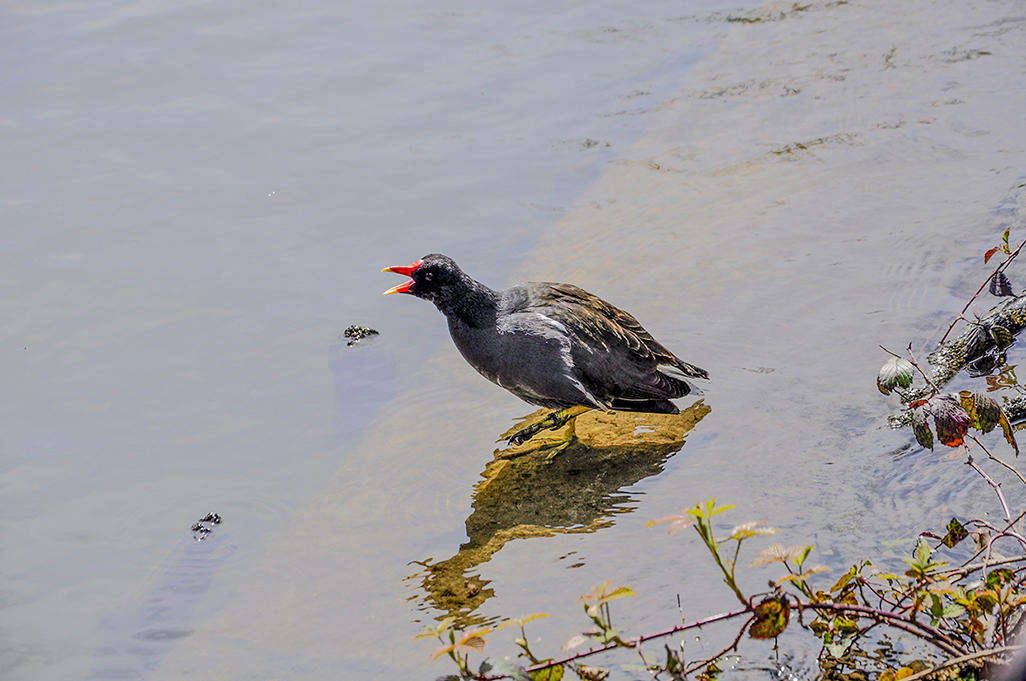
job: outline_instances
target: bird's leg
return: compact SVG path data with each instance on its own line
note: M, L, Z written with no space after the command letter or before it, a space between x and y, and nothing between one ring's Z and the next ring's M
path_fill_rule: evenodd
M568 423L566 430L560 439L553 444L545 446L549 450L546 455L546 461L549 462L570 445L576 438L576 434L575 430L577 413L566 418L564 423Z
M508 438L508 444L513 446L522 444L533 437L544 429L557 430L570 422L569 438L563 437L567 442L574 437L573 419L592 408L584 406L573 406L550 413L545 418L518 431Z

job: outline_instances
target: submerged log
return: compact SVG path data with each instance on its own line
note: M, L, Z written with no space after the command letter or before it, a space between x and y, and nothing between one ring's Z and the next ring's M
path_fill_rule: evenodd
M959 335L942 343L937 350L928 355L927 360L932 369L930 377L939 389L963 369L972 377L986 376L1006 363L1006 351L1013 343L1016 337L1026 326L1026 291L1018 295L1007 298L990 310L984 317L969 323L967 328ZM1002 409L1011 424L1021 424L1026 421L1026 395L1005 399ZM911 410L903 409L901 413L890 416L889 423L895 428L911 425ZM909 394L910 401L929 396L930 389L925 386Z
M939 349L928 356L928 360L933 368L933 379L939 388L965 367L970 376L984 376L1005 363L1005 351L1013 342L1016 335L1026 327L1026 291L1003 301L992 309L986 316L974 322L970 322L968 328L957 337L942 343Z

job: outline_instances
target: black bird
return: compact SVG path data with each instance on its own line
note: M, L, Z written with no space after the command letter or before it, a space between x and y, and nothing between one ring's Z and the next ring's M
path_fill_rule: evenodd
M407 293L432 302L446 316L453 341L467 362L486 378L533 405L556 410L540 422L512 434L509 444L521 444L545 428L557 429L589 409L678 414L680 409L670 400L688 395L694 388L687 379L708 379L707 371L682 361L655 340L630 314L571 284L528 282L496 292L468 276L447 256L432 253L408 266L387 267L382 270L408 276L412 279L384 293ZM565 439L573 437L572 428Z

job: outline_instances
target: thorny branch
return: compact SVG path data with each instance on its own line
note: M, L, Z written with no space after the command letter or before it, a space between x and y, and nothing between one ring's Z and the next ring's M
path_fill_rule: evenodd
M1026 244L1026 240L1023 240L1015 250L1008 255L987 278L981 285L976 293L970 299L962 310L951 323L938 344L943 344L954 327L960 320L965 321L964 314L979 296L988 284L998 273L1003 271L1017 256Z
M717 622L731 619L753 612L751 606L740 610L720 614L693 622L679 625L663 630L629 639L623 642L629 647L633 647L646 641L671 635L675 633L705 626ZM605 651L619 647L623 647L623 643L611 642L606 644L560 658L547 661L524 668L528 673L567 663Z

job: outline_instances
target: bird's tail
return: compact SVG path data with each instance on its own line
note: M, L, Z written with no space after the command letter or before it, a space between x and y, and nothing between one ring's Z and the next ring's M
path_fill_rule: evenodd
M690 378L710 379L707 371L698 367L674 358L676 361L671 364L661 364L656 368L666 375L683 380Z

